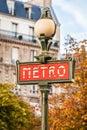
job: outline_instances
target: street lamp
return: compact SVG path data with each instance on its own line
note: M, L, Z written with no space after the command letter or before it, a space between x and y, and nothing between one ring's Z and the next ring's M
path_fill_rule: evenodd
M49 8L44 8L42 11L41 19L38 20L35 25L35 32L40 41L42 49L42 51L40 55L35 57L39 61L37 62L23 62L23 63L18 61L16 62L17 64L17 83L21 85L34 84L39 84L42 98L42 130L48 130L48 94L50 89L49 84L54 83L70 83L74 81L74 77L75 61L74 59L70 58L67 60L57 60L59 61L52 60L52 55L51 57L49 51L51 44L52 46L52 38L55 34L56 30L56 26L54 20L53 22L52 17Z
M45 8L42 10L41 19L38 20L35 25L35 32L40 41L42 49L42 53L38 56L36 57L39 62L43 64L47 63L49 59L50 61L52 58L49 53L48 50L49 52L50 47L52 44L52 38L54 35L56 31L56 27L55 23L52 19L52 18L49 8ZM42 97L42 130L48 130L48 100L49 86L47 81L40 81L39 84Z
M44 8L42 11L41 18L36 22L35 26L34 30L35 28L35 32L40 41L42 49L42 51L41 55L40 55L36 58L42 63L46 63L46 61L51 59L51 58L48 52L52 43L52 38L54 35L56 31L56 27L55 23L52 19L52 18L49 8Z
M18 61L16 62L17 64L17 83L21 85L34 84L39 84L42 98L42 130L48 130L48 94L50 89L49 84L54 83L70 83L74 81L74 74L75 64L75 60L71 58L67 60L62 60L58 61L52 60L52 58L50 55L49 51L50 47L52 44L52 38L55 34L56 30L56 26L53 20L52 19L49 8L44 8L42 11L41 19L36 22L35 27L35 32L40 41L42 49L42 51L40 55L35 57L39 61L37 62L27 62L23 63Z

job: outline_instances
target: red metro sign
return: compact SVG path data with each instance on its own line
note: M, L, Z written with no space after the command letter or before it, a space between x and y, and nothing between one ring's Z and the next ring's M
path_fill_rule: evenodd
M72 61L68 60L62 61L61 60L59 61L54 62L56 61L49 62L51 63L42 64L35 62L34 63L30 62L23 63L17 62L17 80L18 84L38 84L41 80L42 82L45 81L43 82L47 81L49 83L67 82L72 82L73 77L72 70L73 66Z

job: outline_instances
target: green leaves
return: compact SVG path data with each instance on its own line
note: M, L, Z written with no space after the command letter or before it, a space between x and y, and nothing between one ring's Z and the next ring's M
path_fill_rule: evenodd
M0 130L34 130L33 128L35 127L36 123L40 123L37 120L37 116L36 118L33 112L32 107L26 103L21 99L17 97L17 96L12 93L11 88L15 86L11 84L0 84Z

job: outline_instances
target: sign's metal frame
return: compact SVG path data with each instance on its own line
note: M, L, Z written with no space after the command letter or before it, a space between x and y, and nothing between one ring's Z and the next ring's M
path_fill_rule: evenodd
M45 82L49 83L47 84L56 83L70 83L74 81L74 72L75 64L75 60L70 58L71 59L65 60L59 60L53 61L55 60L50 60L45 64L56 63L64 63L68 62L69 64L69 70L68 75L69 73L69 78L67 79L63 79L53 80L55 79L49 80L34 80L20 81L19 72L20 74L19 69L20 65L24 65L35 64L33 65L37 64L41 64L38 62L21 62L17 61L16 63L17 67L17 82L19 85L23 85L36 84L40 84L41 82L41 84Z

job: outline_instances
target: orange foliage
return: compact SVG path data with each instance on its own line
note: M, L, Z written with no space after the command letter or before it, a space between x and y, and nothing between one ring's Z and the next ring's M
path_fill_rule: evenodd
M87 97L87 57L86 53L87 53L85 50L85 46L83 45L78 49L78 53L77 51L75 52L76 64L75 78L75 82L74 83L64 84L59 84L58 86L62 87L68 92L58 95L57 94L52 96L49 100L50 107L49 108L49 130L86 130L87 128L87 99L86 101Z

